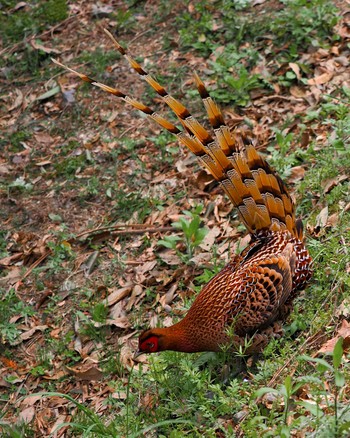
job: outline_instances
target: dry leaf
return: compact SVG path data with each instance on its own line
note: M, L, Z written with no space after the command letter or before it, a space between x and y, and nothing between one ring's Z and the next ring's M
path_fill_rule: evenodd
M346 298L340 305L336 310L335 315L338 317L342 316L346 318L348 318L350 315L350 298Z
M78 379L84 381L95 381L100 380L103 378L103 374L101 370L95 365L87 364L78 364L77 366L71 367L66 366L67 370Z
M291 171L290 175L288 179L291 182L295 182L299 181L303 179L305 174L305 170L303 166L296 166L292 168Z
M301 78L300 68L298 64L291 62L290 61L289 66L292 69L296 76L299 81Z
M42 395L29 395L22 400L22 404L25 406L32 406L37 402L43 399Z
M329 217L327 221L327 227L334 228L332 227L336 226L339 220L339 214L337 213L335 213L330 216Z
M219 236L221 232L220 228L218 227L214 227L212 228L211 228L204 238L200 245L199 244L200 248L206 251L210 251L212 247L216 241L217 236Z
M328 83L332 78L334 73L326 72L309 80L308 79L308 84L311 85L320 85Z
M131 292L133 288L133 285L130 285L123 287L116 290L111 294L107 297L107 302L108 306L110 306L118 302L129 295L130 295Z
M339 175L336 177L328 180L323 184L322 185L324 186L324 190L323 193L325 194L329 193L332 189L342 182L347 180L349 177L348 175L342 174L344 175Z
M26 408L21 412L19 414L19 418L20 422L29 423L33 420L35 414L35 410L34 407L30 406L31 407Z
M14 90L16 94L16 96L14 103L8 108L9 113L11 111L12 111L22 105L24 98L23 94L20 89L15 88L17 89Z
M306 92L305 89L299 86L293 86L290 88L290 92L293 97L300 98L304 98L306 96Z
M35 327L21 334L20 336L22 340L26 340L30 338L36 331L43 331L49 327L46 325L40 325Z
M69 415L62 414L57 417L57 419L54 424L50 430L50 436L53 436L54 438L58 438L62 436L67 430L70 426L68 424L62 428L62 424L66 423L69 423L69 419L72 417Z
M167 264L171 266L175 265L179 265L181 263L181 259L176 254L173 250L169 249L165 249L158 252L158 255L161 259L163 261Z
M343 320L341 326L338 331L336 335L336 336L324 343L320 349L318 350L317 355L324 354L324 353L329 354L333 352L335 345L341 336L344 339L343 344L343 349L346 350L350 347L350 323L345 320Z
M0 286L4 286L2 287L8 286L12 286L19 281L22 277L21 268L17 267L13 267L6 276L0 278Z
M316 222L315 229L316 231L320 231L321 229L326 227L327 222L328 218L328 206L324 207L316 218Z

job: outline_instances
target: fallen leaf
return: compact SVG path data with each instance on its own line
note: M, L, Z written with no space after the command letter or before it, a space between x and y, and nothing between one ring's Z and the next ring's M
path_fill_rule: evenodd
M300 98L304 98L306 95L306 90L299 86L293 86L290 88L290 92L293 97Z
M298 64L291 62L290 61L289 66L292 69L296 76L299 81L301 78L300 68Z
M332 228L336 226L339 220L339 214L337 213L335 213L330 216L329 217L327 221L327 227L328 227Z
M118 302L129 295L130 295L131 292L133 288L133 285L129 285L122 288L120 288L111 293L107 298L107 302L108 306L110 306Z
M204 190L207 185L214 181L214 179L212 175L208 174L205 170L201 170L198 174L196 179L197 185L200 190Z
M204 238L200 245L199 244L200 248L201 248L206 251L210 251L212 247L216 241L217 236L219 236L221 232L221 231L219 227L215 227L211 228Z
M8 108L8 112L12 111L22 105L24 98L23 94L20 89L15 88L16 97L14 103Z
M8 286L12 286L19 281L22 277L21 268L17 267L13 267L6 276L0 278L0 286L4 286L2 287Z
M22 404L25 406L32 406L37 402L41 400L42 400L42 395L29 395L22 400Z
M291 169L290 175L288 179L290 182L294 182L294 183L303 179L305 174L305 168L302 166L296 166Z
M21 413L20 411L18 419L21 421L19 422L30 423L33 419L35 414L35 410L34 407L30 406L31 407L25 408Z
M325 194L329 193L332 189L342 182L347 180L349 177L348 175L342 174L344 175L339 175L336 177L328 180L323 184L324 188L323 193Z
M171 303L172 303L173 299L176 294L176 291L178 287L178 285L179 284L175 283L169 289L159 300L160 304L165 308Z
M42 326L38 326L34 327L31 329L22 333L21 334L18 339L17 339L11 344L13 345L17 345L26 340L30 339L36 331L43 331L49 327L46 325L40 325Z
M323 208L316 218L316 220L315 231L318 232L322 229L326 227L327 222L328 218L328 206L327 206Z
M320 85L328 83L332 78L334 73L326 72L309 80L308 79L308 84L311 85Z
M161 259L163 261L167 264L171 266L175 265L179 265L181 262L181 261L180 257L176 255L176 254L173 250L167 249L165 249L158 252L158 255Z
M19 252L7 257L5 257L2 259L0 259L0 266L10 266L14 264L14 263L22 258L24 254L23 252Z
M350 298L346 298L338 307L336 310L335 314L337 317L342 316L346 318L348 318L350 315Z
M101 370L95 365L87 364L78 364L77 366L71 367L66 366L67 370L78 379L84 381L95 381L100 380L103 378L103 374Z
M9 175L11 173L9 167L5 164L0 164L0 175Z
M343 349L346 350L350 347L350 323L346 321L348 320L343 320L341 325L335 337L334 337L323 344L319 350L318 349L317 355L324 354L330 354L333 352L335 345L341 336L344 339L343 344Z
M63 414L59 415L56 421L50 430L50 436L58 437L63 436L67 436L63 434L66 432L69 427L68 423L71 416L69 415L68 415ZM63 424L66 424L66 426L62 427Z

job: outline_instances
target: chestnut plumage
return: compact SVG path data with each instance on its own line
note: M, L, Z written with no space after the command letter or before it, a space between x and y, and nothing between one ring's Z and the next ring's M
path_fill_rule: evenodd
M233 257L232 261L206 284L196 298L186 316L179 322L170 327L145 330L139 337L139 354L170 350L185 352L218 351L227 346L234 350L248 345L247 352L257 352L262 350L273 336L279 333L279 326L276 322L285 318L298 291L306 285L312 274L310 257L304 243L302 221L295 218L295 205L286 186L278 175L258 152L253 139L247 133L230 131L219 108L211 98L202 81L195 75L196 84L206 110L214 135L198 122L185 106L176 99L133 59L109 32L105 31L121 55L125 57L131 66L153 88L179 119L181 128L156 113L153 109L116 88L105 85L54 60L54 62L77 75L82 79L124 100L138 110L146 114L159 125L176 136L178 140L195 154L204 168L213 175L237 210L241 219L251 236L251 244L239 255Z

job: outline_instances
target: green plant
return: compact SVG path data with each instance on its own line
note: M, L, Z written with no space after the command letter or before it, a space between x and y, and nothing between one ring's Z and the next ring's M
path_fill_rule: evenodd
M271 32L276 36L276 42L282 43L288 41L292 41L290 50L296 51L299 47L304 46L311 43L315 46L323 46L325 40L327 40L332 33L332 29L338 19L336 6L332 3L325 0L283 0L284 5L274 19L270 21L269 27Z
M40 0L36 0L25 8L20 8L14 11L13 10L17 2L7 2L6 6L10 12L12 8L12 13L2 14L2 24L0 34L4 39L5 43L15 42L44 30L47 25L53 25L66 19L68 15L68 8L66 0L50 0L46 1Z
M183 240L186 246L187 250L187 258L190 259L193 255L194 250L201 244L204 238L208 231L206 228L201 227L201 221L200 214L203 209L203 205L197 205L193 212L189 211L183 211L186 217L182 217L171 225L175 228L183 232L183 238L176 236L168 236L158 241L158 245L159 244L164 246L175 250L177 242Z
M345 368L342 364L343 348L343 339L339 337L332 354L332 365L325 359L306 356L299 356L299 362L315 363L316 372L309 375L302 375L294 380L291 376L287 376L282 384L276 389L268 387L261 387L252 395L253 399L260 398L267 394L273 395L275 406L279 405L279 399L283 398L283 412L272 409L268 418L264 413L252 420L251 425L258 425L264 429L271 423L273 430L273 436L289 437L291 432L305 427L305 421L309 425L313 424L318 436L324 437L329 436L340 437L346 435L350 429L350 409L341 398L345 396L346 381L345 374ZM325 389L323 383L325 373L330 373L333 381L332 387ZM296 396L303 388L308 394L307 400L299 401ZM313 419L310 420L310 413Z
M0 343L7 343L11 345L15 345L18 338L21 332L18 327L20 323L20 319L16 319L16 322L11 322L11 318L16 315L20 315L23 319L36 313L32 307L27 305L18 298L14 290L15 289L10 289L0 301Z
M279 148L276 148L276 145L271 145L266 148L270 155L269 161L273 167L283 179L286 179L290 174L292 168L303 161L304 161L306 154L302 149L298 148L297 149L293 148L293 145L296 141L293 133L286 134L278 129L274 129L276 137L276 142Z

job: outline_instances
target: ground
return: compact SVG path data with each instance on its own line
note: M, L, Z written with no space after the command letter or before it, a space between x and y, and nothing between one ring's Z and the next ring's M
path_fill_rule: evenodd
M3 134L0 143L0 273L0 430L4 436L225 436L346 436L349 432L349 355L349 210L349 113L350 80L349 65L350 15L347 2L307 1L284 2L274 1L237 2L235 7L227 1L165 2L78 2L53 1L15 2L7 0L1 11L0 123ZM285 180L294 195L304 224L307 244L314 261L314 282L297 298L294 311L286 323L284 339L273 341L253 366L248 358L248 368L237 376L230 375L233 359L224 355L185 355L170 353L133 360L138 335L145 326L170 325L185 313L197 292L249 240L230 203L215 182L173 138L124 103L55 66L50 57L121 90L167 114L161 101L115 51L103 28L113 33L121 43L202 121L206 118L191 72L197 71L223 109L230 128L251 129L260 149ZM176 223L194 224L192 234Z

